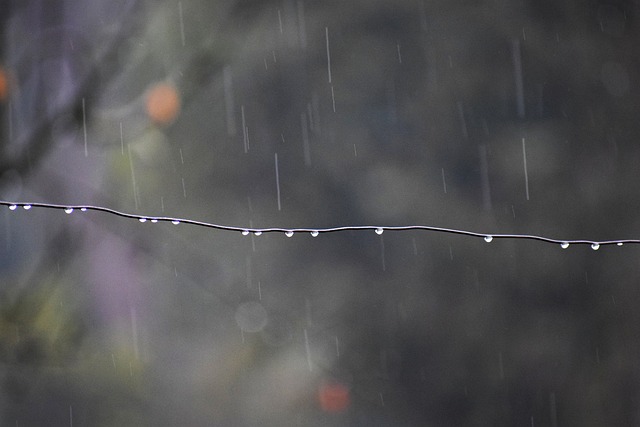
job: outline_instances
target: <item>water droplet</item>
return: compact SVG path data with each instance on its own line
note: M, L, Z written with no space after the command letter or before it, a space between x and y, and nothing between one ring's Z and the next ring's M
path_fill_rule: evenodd
M597 243L593 243L592 242L591 247L594 250L598 250L600 246L601 245Z
M562 242L561 245L560 245L562 249L566 249L571 245L567 242Z
M254 234L256 236L260 236L262 233L262 231L255 231Z
M492 241L493 239L493 237L489 235L488 235L484 237L484 240L488 243Z
M72 208L67 208L65 209L64 210L66 214L70 214L75 210Z
M376 234L381 235L383 234L384 230L382 227L378 227L380 228L376 228L375 231Z
M158 221L158 219L154 219L156 218L152 219L151 220L152 223L157 223Z
M147 218L139 218L139 222L143 223L147 221Z
M28 205L24 205L23 208L26 210L30 210L32 207L33 206L26 204Z
M290 230L289 230L285 232L285 235L288 237L292 237L294 234L294 232Z
M10 211L11 209L12 211L17 209L17 205L10 205L9 207Z
M619 242L618 241L617 246L623 246L624 243L623 242Z
M87 208L84 208L84 207L80 209L82 212L86 212L87 210Z
M312 230L314 231L310 231L312 232L310 233L312 237L317 237L319 234L320 233L316 230Z
M243 236L246 236L250 234L249 230L243 230L242 233Z
M180 221L178 220L172 220L171 223L175 225L181 224L180 223Z

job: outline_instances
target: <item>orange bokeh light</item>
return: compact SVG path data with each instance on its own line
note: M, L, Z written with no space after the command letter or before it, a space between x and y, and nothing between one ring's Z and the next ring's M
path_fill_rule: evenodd
M338 413L344 411L350 405L350 395L349 390L345 385L338 383L328 383L326 384L322 384L319 388L318 395L318 399L321 407L324 411L332 413Z
M180 110L181 104L180 96L176 88L172 84L166 83L157 83L150 88L147 92L146 99L146 112L150 119L155 123L161 125L167 125L173 122L177 116Z
M8 74L4 68L0 67L0 101L4 101L7 99L9 92L9 79Z

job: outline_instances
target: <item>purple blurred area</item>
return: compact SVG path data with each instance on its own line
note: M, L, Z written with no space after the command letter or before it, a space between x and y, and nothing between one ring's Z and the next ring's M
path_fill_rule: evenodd
M421 224L482 232L539 234L554 238L602 240L637 238L640 227L636 212L640 203L637 3L629 1L377 0L330 1L142 0L6 0L0 3L0 200L103 206L135 214L179 217L241 227L312 227ZM140 222L98 212L2 208L0 215L0 425L211 426L393 426L550 425L611 426L640 424L638 247L566 248L534 241L477 238L424 232L357 232L258 236L162 223ZM161 85L179 100L150 96Z

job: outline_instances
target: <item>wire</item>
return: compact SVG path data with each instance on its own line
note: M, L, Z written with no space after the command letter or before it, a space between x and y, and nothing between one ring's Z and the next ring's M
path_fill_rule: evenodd
M239 232L244 235L254 234L258 236L264 233L282 233L291 238L296 233L308 233L315 237L322 233L371 230L380 235L387 231L405 231L418 230L461 235L483 238L487 243L497 239L518 239L535 240L560 245L564 250L571 245L590 245L592 249L597 250L602 246L609 245L640 244L640 239L627 239L598 241L582 239L574 240L565 240L527 234L499 234L485 233L449 228L421 225L391 226L358 225L323 228L283 228L275 227L261 228L229 226L182 218L159 216L140 215L122 212L106 207L87 205L64 205L45 203L12 202L0 200L0 206L7 206L12 212L20 208L27 210L34 208L40 208L62 210L68 214L78 211L82 212L91 211L103 212L125 218L137 220L142 223L151 222L149 223L169 222L176 225L185 224L225 231Z

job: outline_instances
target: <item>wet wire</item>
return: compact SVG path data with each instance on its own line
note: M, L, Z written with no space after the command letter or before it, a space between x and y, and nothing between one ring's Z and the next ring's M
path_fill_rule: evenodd
M135 219L142 223L148 222L153 223L168 222L176 225L184 224L224 231L238 232L244 235L260 235L264 233L281 233L291 238L295 233L307 233L316 238L319 234L349 231L361 231L370 230L380 235L387 231L414 231L418 230L461 235L483 238L487 243L497 239L516 239L535 240L560 245L564 250L571 245L590 245L592 249L597 250L602 246L611 245L622 246L626 244L640 244L640 239L626 239L598 241L585 239L569 240L558 239L542 236L527 234L518 234L486 233L450 228L422 225L389 226L371 225L361 225L320 228L291 228L269 227L265 228L230 226L176 217L141 215L128 213L105 207L88 205L66 205L43 203L12 202L0 200L0 206L6 206L11 210L39 208L60 210L70 214L76 211L84 212L91 211L101 212L129 219Z

